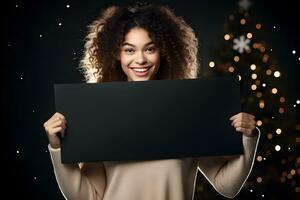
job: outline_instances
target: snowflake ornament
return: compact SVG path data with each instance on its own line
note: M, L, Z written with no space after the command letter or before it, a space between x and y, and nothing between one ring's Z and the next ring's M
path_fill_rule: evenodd
M248 51L250 50L249 44L251 41L251 40L247 38L247 40L244 35L241 35L238 40L236 37L233 41L234 45L233 44L233 49L238 51L240 54L244 53L245 50Z
M243 9L244 10L248 10L248 9L251 5L253 3L248 0L240 0L238 3L239 7Z

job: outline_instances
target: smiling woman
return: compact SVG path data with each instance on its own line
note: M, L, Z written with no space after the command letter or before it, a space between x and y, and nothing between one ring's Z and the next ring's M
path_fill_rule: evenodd
M140 28L133 28L126 34L124 42L121 49L120 56L121 65L124 72L128 78L128 81L140 81L151 80L155 79L155 77L160 65L160 54L159 50L149 36L148 32L144 29Z
M106 9L101 13L100 18L94 21L89 27L89 32L86 38L85 52L79 68L83 73L87 82L91 83L98 82L134 80L136 78L139 80L148 80L142 75L146 74L147 78L166 79L178 79L193 78L197 77L198 71L198 62L197 58L198 44L194 31L182 18L178 17L166 6L150 5L141 5L137 4L129 7L121 7L113 6ZM155 74L149 73L142 73L143 69L130 70L128 69L147 67L154 64L150 70ZM133 61L128 68L124 68L125 60L128 62L129 57ZM140 59L143 62L138 64L136 59ZM126 76L130 73L130 77Z
M247 113L238 113L227 120L243 137L244 154L230 157L218 156L214 157L185 158L141 161L84 163L78 164L61 164L60 137L64 135L66 127L66 117L60 113L55 113L44 125L49 142L49 150L58 184L66 199L107 200L188 200L193 198L195 187L197 172L202 172L205 177L219 193L227 197L233 197L238 194L250 173L254 162L259 136L255 131L255 117ZM133 6L115 7L110 7L104 10L99 19L95 20L90 27L85 46L85 53L80 66L88 83L98 83L110 81L143 81L165 79L181 79L196 78L198 72L197 49L197 41L193 29L185 23L183 19L176 16L167 6L149 5L142 5L138 4Z

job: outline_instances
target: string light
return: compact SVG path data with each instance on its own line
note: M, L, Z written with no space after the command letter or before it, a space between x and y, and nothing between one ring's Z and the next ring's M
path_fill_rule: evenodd
M239 81L243 80L241 79L243 78L239 75L237 75Z
M252 84L251 87L252 90L256 90L257 88L258 87L254 84Z
M260 120L258 120L256 124L259 126L262 126L262 121Z
M279 76L280 78L281 74L279 71L275 71L274 73L274 77L278 78Z
M261 162L262 160L262 156L257 156L257 161Z
M215 67L215 63L212 61L209 62L209 67L211 67L211 68Z
M232 73L233 71L234 73L234 67L230 66L228 69L228 71Z
M276 145L275 148L276 151L280 151L281 149L280 145Z
M263 97L262 96L262 93L261 92L257 92L256 96L259 98Z
M251 76L251 78L255 80L256 78L257 80L257 74L253 73Z
M262 25L261 27L261 24L257 23L259 24L256 24L256 29L259 29L257 30L261 29Z
M247 24L246 23L246 20L244 18L240 20L240 24L243 25Z
M266 69L266 74L269 75L273 74L272 73L272 72L269 68L267 71Z
M229 34L225 34L224 37L225 40L229 40L230 39L230 35Z
M251 34L253 33L247 33L247 38L250 39L251 39L253 35Z
M250 68L252 69L250 70L255 70L256 69L256 65L255 64L251 64Z
M277 94L278 91L277 88L272 88L272 92L273 94Z
M279 113L281 114L285 112L285 109L281 107L280 109L279 107Z
M260 183L262 182L262 177L257 177L257 182Z
M278 135L282 133L282 131L279 127L277 130L276 128L276 132Z
M262 59L263 62L266 63L267 63L269 59L269 55L265 54ZM261 52L264 52L265 50L264 46L263 48L262 46L260 49Z
M270 141L273 137L273 134L272 133L268 133L267 136L267 137Z
M237 62L240 60L239 56L234 56L234 61Z
M259 102L259 106L262 110L265 106L264 100L260 100Z

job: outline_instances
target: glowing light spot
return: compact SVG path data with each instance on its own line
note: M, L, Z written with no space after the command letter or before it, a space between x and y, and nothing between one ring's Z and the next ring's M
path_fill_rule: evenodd
M273 134L272 133L268 133L267 136L267 137L270 141L273 137Z
M256 24L256 29L258 29L258 30L262 28L261 24L257 23L259 24Z
M224 37L225 40L229 40L230 39L230 35L229 34L225 34Z
M247 38L250 39L253 37L252 33L247 33Z
M278 78L279 76L280 78L281 74L279 71L275 71L274 73L274 77Z
M234 56L234 61L237 62L240 60L239 56Z
M258 183L261 183L262 181L262 177L257 177L257 179L256 179Z
M278 135L282 133L282 131L279 127L277 130L276 128L276 132Z
M252 90L256 90L257 88L258 87L254 84L252 84L251 87Z
M276 145L275 148L276 151L280 151L281 149L280 145Z
M278 91L277 88L272 88L272 90L271 90L273 94L277 94Z
M266 69L266 74L269 75L273 74L272 73L272 70L268 69L267 71Z
M241 19L240 22L242 25L246 24L246 20L245 19Z
M285 109L283 108L279 108L278 112L281 114L285 112Z
M212 61L209 62L209 67L211 67L211 68L215 67L215 63Z
M255 123L259 126L262 126L262 122L263 121L259 120Z
M261 162L262 160L262 156L258 156L257 159L257 161Z
M259 106L262 110L265 106L264 100L260 100L259 102Z
M234 73L234 67L230 66L228 69L228 71L232 73L233 71Z
M254 64L253 64L250 66L251 70L255 70L256 69L256 65Z
M261 92L257 92L256 96L259 98L263 97L262 96L262 93Z

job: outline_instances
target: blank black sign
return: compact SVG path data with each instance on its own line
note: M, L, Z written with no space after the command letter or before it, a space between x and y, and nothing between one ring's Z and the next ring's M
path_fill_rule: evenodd
M241 135L237 133L231 125L230 117L240 112L240 93L239 82L231 77L220 77L216 78L208 78L181 80L160 80L129 82L110 82L104 83L54 84L56 111L62 113L68 122L65 136L62 140L62 163L102 161L141 160L222 155L235 155L243 153Z

